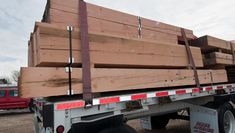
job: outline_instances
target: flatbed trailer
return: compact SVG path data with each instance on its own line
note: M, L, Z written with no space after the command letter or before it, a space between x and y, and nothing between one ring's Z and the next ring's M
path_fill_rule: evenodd
M141 124L144 129L150 130L154 128L164 128L170 119L181 119L190 120L191 130L192 133L197 133L201 132L206 133L235 133L235 121L234 117L235 111L234 107L235 101L235 83L229 83L227 84L222 84L203 86L200 88L185 88L173 89L162 91L149 91L138 93L130 93L122 95L112 95L100 96L92 100L92 105L86 106L84 100L79 100L78 96L71 97L70 99L62 97L50 98L43 98L35 99L36 108L35 109L35 129L36 133L95 133L93 132L102 133L117 133L115 132L131 133L136 132L135 130L125 124L126 121L134 119L140 119ZM183 115L179 115L179 111L185 111L189 113Z
M93 94L91 83L91 63L89 51L88 24L88 20L86 3L82 0L79 0L79 17L81 48L82 76L82 89L83 95L72 95L73 91L71 74L74 61L72 47L72 35L73 27L68 26L69 56L68 66L66 68L66 72L68 72L68 80L69 85L68 96L64 96L43 98L39 98L35 99L35 129L36 133L137 133L134 129L125 124L128 120L139 119L144 129L150 130L154 128L165 128L170 119L179 119L190 120L191 130L192 133L235 133L235 111L234 107L235 101L235 83L214 84L206 85L200 84L197 70L189 44L189 41L186 36L185 29L181 28L182 41L184 42L186 48L189 64L189 68L193 69L195 83L197 87L186 87L168 88L168 90L156 90L145 88L144 91L124 91L120 93ZM139 28L138 26L139 36L137 37L141 37L141 29L142 25L140 17L138 18L139 22ZM187 112L182 115L178 114L181 110Z

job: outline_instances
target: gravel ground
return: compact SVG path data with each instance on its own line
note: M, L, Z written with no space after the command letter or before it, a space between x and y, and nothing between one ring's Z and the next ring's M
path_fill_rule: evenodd
M28 113L27 109L23 111L18 111L10 112L6 113L5 111L0 111L0 133L33 133L33 114ZM173 133L177 132L182 133L189 133L190 131L189 126L189 122L180 120L171 120L166 129L162 130L147 131L142 129L140 125L138 120L133 120L128 122L129 126L130 125L138 131L138 133Z
M33 114L30 114L28 110L19 110L15 111L11 111L6 113L6 111L0 111L0 133L33 133Z

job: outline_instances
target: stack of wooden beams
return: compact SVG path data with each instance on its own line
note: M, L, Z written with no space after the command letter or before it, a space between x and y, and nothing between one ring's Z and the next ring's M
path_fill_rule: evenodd
M202 51L204 58L204 65L207 67L212 68L218 68L225 67L231 65L235 65L234 62L233 52L232 49L235 48L235 43L228 41L224 40L214 37L206 35L197 39L193 40L191 44L194 46L200 47Z
M188 65L187 54L184 45L178 45L174 43L164 43L156 41L151 41L143 39L131 39L123 35L113 35L109 33L108 34L95 31L89 30L90 53L91 59L91 63L96 66L102 66L121 67L140 67L147 68L145 67L162 68L167 67L180 68L184 68ZM68 65L69 51L69 44L68 33L65 26L62 27L60 26L44 23L36 23L35 30L33 34L30 43L31 49L30 57L33 57L29 61L29 66L46 67L50 66L59 67L64 67ZM81 65L81 54L79 34L79 28L75 28L73 32L73 49L74 65ZM203 67L202 56L200 49L201 48L191 47L191 50L197 67Z
M137 16L132 15L116 11L106 8L91 4L87 3L87 9L88 21L89 29L105 33L119 35L124 35L130 38L138 38L138 33L139 23L141 20L142 38L145 39L161 42L160 41L172 43L177 43L177 37L181 35L181 31L180 27L178 27L163 23L143 18L140 18ZM75 27L79 27L79 5L78 0L70 0L69 2L65 0L49 0L44 15L43 22L51 23L56 24L62 26L66 25L70 25ZM187 38L191 39L195 38L192 30L185 29Z
M129 90L150 89L164 89L168 87L187 86L195 85L195 79L193 70L188 69L189 63L186 48L182 45L178 45L178 41L182 38L181 33L181 28L155 21L119 12L87 3L88 21L88 32L90 47L89 53L91 57L91 78L92 92L97 93ZM19 83L20 93L21 97L42 97L66 95L68 90L68 74L65 70L65 67L68 66L69 54L69 41L67 27L69 25L74 27L72 34L72 41L73 45L72 49L74 61L72 72L72 88L75 94L83 94L82 70L79 17L78 4L78 0L49 0L44 15L43 22L36 22L34 31L31 35L28 44L29 48L28 53L28 63L29 67L21 69L21 74ZM217 70L203 69L203 60L200 48L191 46L190 48L195 62L195 66L201 70L198 70L199 79L201 84L207 84L227 82L226 70ZM195 39L192 30L186 30L186 36L188 40ZM141 36L138 30L140 20L142 25Z

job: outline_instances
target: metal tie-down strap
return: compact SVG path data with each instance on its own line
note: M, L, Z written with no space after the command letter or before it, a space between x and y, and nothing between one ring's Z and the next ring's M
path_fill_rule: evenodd
M235 65L235 53L234 49L233 44L231 41L230 43L233 56L233 65Z
M79 0L79 11L80 17L79 15L80 30L81 48L82 66L82 71L83 89L83 100L85 100L86 107L88 107L92 105L92 101L93 95L92 97L91 80L91 76L90 59L89 48L88 31L88 26L87 9L86 2L82 1L84 0Z
M192 54L189 44L188 40L187 40L185 31L182 27L181 29L182 36L183 38L185 43L187 55L188 57L190 67L192 68L194 72L195 82L198 88L201 88L200 85L199 77L198 74L194 60Z

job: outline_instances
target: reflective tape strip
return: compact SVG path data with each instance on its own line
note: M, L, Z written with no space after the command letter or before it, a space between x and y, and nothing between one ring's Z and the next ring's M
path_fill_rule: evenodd
M113 103L120 102L120 97L112 97L108 98L102 98L99 100L100 104L106 104Z
M83 101L76 101L78 102L74 102L62 103L56 104L56 110L63 110L76 108L80 108L85 106L85 102Z
M120 99L121 102L126 101L131 101L131 96L130 95L128 96L121 96Z
M206 91L210 91L213 90L213 87L206 87L202 90Z
M217 90L220 90L224 88L223 86L217 86Z
M131 95L131 100L133 100L146 99L147 98L147 94L137 94L135 95Z
M147 96L147 98L151 98L156 97L156 93L148 93Z
M93 99L93 105L98 105L114 103L129 101L146 99L148 98L161 97L165 97L169 96L180 95L196 93L200 93L202 89L198 88L190 88L188 89L180 89L176 90L172 89L173 90L159 91L146 93L134 94L111 97L108 97ZM56 104L56 109L58 110L62 110L76 108L81 108L85 106L85 102L83 101L78 101L76 102L71 102ZM210 91L215 90L226 89L226 88L232 91L235 89L235 84L225 84L223 85L219 85L203 87L203 91ZM44 103L36 102L37 105L42 106L43 104Z
M194 88L193 90L192 88L192 93L199 93L200 92L200 88Z
M99 105L100 104L100 100L98 99L93 99L93 105Z
M193 92L192 89L186 89L186 93L189 94L187 93L192 93Z
M169 96L174 95L176 95L176 91L170 90L172 91L168 91Z
M156 95L158 97L170 96L168 95L170 94L166 91L167 92L157 92Z
M186 94L186 90L176 90L176 94L179 95Z

